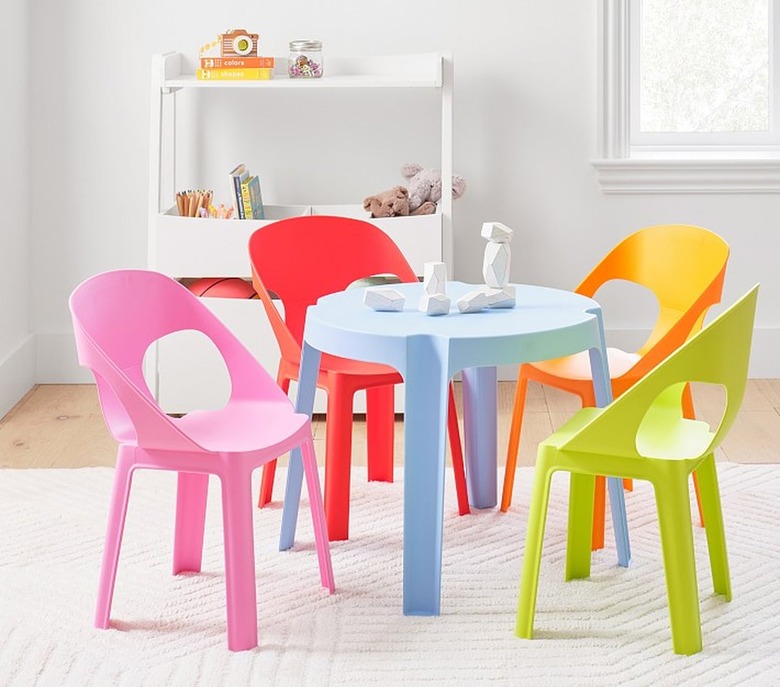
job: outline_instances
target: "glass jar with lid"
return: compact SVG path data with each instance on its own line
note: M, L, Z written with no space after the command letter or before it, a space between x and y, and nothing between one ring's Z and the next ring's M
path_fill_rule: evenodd
M323 73L322 42L318 40L296 40L289 43L290 55L289 53L288 72L290 78L317 78L321 77Z

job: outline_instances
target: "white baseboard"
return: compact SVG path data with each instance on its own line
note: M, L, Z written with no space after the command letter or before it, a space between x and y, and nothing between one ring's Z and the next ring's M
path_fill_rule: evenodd
M13 364L13 368L19 367L19 371L13 373L18 380L15 387L3 377L4 369L10 358L0 365L0 410L5 396L13 397L13 389L21 389L12 405L35 383L48 384L91 383L93 379L90 373L78 365L72 332L37 334L34 338L36 345L32 346L32 334L25 343L24 350L33 347L36 353L32 362L20 357L20 364ZM755 329L749 374L750 378L780 378L780 327ZM606 334L610 345L632 348L642 335L635 330L611 330ZM517 366L499 366L498 380L511 381L516 380ZM32 379L25 388L25 379ZM22 355L20 350L13 356Z
M34 334L28 334L7 357L0 361L0 418L8 413L18 402L34 385L36 381L36 361L35 338Z

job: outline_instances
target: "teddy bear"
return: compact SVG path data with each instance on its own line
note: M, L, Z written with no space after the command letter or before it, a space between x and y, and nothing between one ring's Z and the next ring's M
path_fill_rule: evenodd
M410 214L427 202L437 203L442 196L441 172L437 169L425 168L416 163L407 163L401 168L402 175L409 181L408 190L408 195ZM466 183L462 176L452 175L452 192L453 200L461 197L466 189Z
M395 187L366 198L363 205L364 209L370 213L370 217L375 218L429 214L435 213L436 205L432 202L423 203L412 212L409 206L408 189L402 186Z

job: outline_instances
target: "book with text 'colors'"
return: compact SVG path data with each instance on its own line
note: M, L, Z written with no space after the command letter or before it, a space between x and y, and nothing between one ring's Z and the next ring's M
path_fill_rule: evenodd
M270 57L247 56L245 57L200 57L200 68L205 70L224 69L255 68L260 68L273 69L275 65L275 57Z

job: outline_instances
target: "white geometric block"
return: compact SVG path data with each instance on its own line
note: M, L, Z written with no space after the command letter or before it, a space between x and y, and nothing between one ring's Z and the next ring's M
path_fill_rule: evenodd
M445 295L446 291L447 271L445 262L424 262L423 285L425 293L432 296L438 294Z
M485 292L481 290L476 290L466 294L457 301L458 308L461 313L471 313L480 311L488 307L488 298Z
M516 304L515 286L507 285L501 288L493 288L486 286L482 288L488 300L488 308L514 308Z
M399 312L403 310L405 302L405 296L396 289L384 287L370 287L365 290L363 303L376 311L380 311Z
M430 316L445 315L449 313L451 301L448 297L442 294L436 294L430 295L426 293L422 295L419 305L419 310Z
M512 241L513 230L502 223L494 222L487 222L482 224L481 235L482 237L492 242L499 243L506 243Z
M502 288L508 284L509 279L511 256L511 249L508 243L499 243L489 242L486 246L484 254L483 267L483 276L487 285L494 288Z

